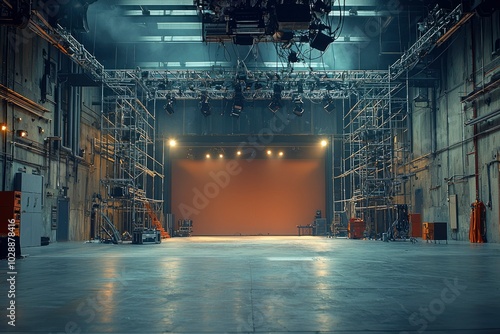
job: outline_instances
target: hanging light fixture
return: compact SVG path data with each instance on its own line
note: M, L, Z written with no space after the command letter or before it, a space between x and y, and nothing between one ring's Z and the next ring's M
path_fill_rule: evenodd
M176 103L175 98L169 95L170 96L167 96L166 104L164 105L164 109L169 115L174 114L175 110L174 109L175 101Z
M273 97L271 102L268 106L269 109L274 113L276 113L280 108L281 110L281 98L282 86L278 84L274 84L273 91Z
M298 95L294 97L293 102L294 103L293 112L296 116L300 117L303 115L304 111L302 97L299 95Z
M244 106L244 97L242 91L242 87L239 83L235 85L235 94L230 116L239 118Z
M202 114L206 117L211 115L211 108L209 102L209 98L206 92L202 92L201 94L200 103L200 110Z

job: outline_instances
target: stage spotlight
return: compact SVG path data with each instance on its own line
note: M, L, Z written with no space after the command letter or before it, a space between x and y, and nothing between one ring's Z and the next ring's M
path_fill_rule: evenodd
M320 144L321 144L322 147L326 147L328 143L326 140L321 140Z
M208 159L212 158L211 157L211 155L210 154L206 154L205 158L206 157Z
M335 104L335 100L330 97L325 97L324 102L324 108L327 113L331 113L331 112L335 111L336 107Z
M200 103L200 110L202 114L206 117L211 115L211 109L208 96L206 92L202 92L201 94Z
M0 126L0 130L4 132L5 132L9 129L8 128L6 123L1 123Z
M219 159L220 157L221 159L225 157L224 156L221 152L219 155Z
M164 106L164 110L170 115L174 113L175 112L174 107L175 102L175 98L168 96L166 102L166 103Z
M294 105L293 112L296 116L300 117L302 116L304 112L303 103L301 96L296 96L293 100Z
M240 83L237 83L234 88L235 90L235 94L233 104L231 111L230 116L237 117L237 119L240 115L243 109L244 105L244 99L242 91L242 87Z
M275 84L273 88L273 97L271 102L268 106L269 109L274 113L276 113L281 107L281 98L282 86L278 84Z
M319 31L311 38L310 39L310 47L314 49L316 49L323 52L326 50L330 43L331 43L335 40L333 38Z
M285 156L284 155L284 154L281 150L278 155L281 157Z
M242 152L240 151L238 151L236 152L237 156L241 156Z
M169 146L172 147L176 146L177 144L176 140L174 139L170 139L169 142Z
M272 155L272 151L271 150L267 150L267 155L271 156Z

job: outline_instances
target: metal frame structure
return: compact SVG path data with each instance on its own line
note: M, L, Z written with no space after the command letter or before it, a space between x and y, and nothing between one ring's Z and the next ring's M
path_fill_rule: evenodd
M372 88L364 87L360 88L360 93L349 110L343 117L344 144L341 170L341 174L336 177L341 179L341 184L344 189L342 198L334 200L336 207L348 212L348 218L353 217L365 219L367 224L374 223L372 219L376 219L376 211L384 211L384 221L390 221L390 213L398 195L401 195L401 185L404 177L401 173L400 167L407 164L409 153L408 113L406 105L407 99L399 96L404 85L387 83L384 87ZM376 226L372 226L375 234L381 233Z
M103 97L103 107L101 125L101 156L103 163L104 176L100 179L104 189L107 210L115 216L114 220L121 231L126 231L130 233L134 230L154 227L149 218L149 204L155 213L162 212L163 199L155 199L155 188L158 184L158 178L163 182L163 163L156 160L156 128L155 99L151 113L146 106L149 94L143 87L139 78L120 78L120 71L106 71L105 86L111 90L111 94ZM157 215L161 219L163 215Z

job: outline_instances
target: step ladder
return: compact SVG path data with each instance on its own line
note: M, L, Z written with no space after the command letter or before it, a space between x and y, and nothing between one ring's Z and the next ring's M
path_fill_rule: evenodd
M145 205L146 211L152 222L152 225L159 231L160 231L161 238L168 238L172 237L170 235L163 227L155 212L152 208L149 202L145 202Z

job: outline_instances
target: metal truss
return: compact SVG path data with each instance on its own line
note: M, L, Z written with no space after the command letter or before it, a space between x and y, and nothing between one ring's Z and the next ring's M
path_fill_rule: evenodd
M465 20L462 20L463 14L463 8L461 4L449 12L437 8L431 13L430 17L425 20L422 26L424 30L419 38L395 63L390 66L390 74L391 80L395 80L405 71L413 68L426 55L434 49L434 47L444 42L443 37L446 36L449 31L455 31L454 27L459 24L463 24ZM470 18L471 16L467 14L466 19Z
M73 60L89 73L90 73L95 81L102 81L104 74L104 66L79 42L66 30L59 25L54 28L45 20L41 14L35 11L31 17L28 26L32 31L53 45Z
M344 99L357 92L360 87L385 87L389 81L388 71L284 71L277 72L267 71L235 71L220 69L197 71L147 70L138 69L131 70L106 70L106 85L116 90L122 90L121 94L129 94L126 84L138 83L151 98L162 99L174 98L179 99L199 99L202 93L212 99L233 99L236 89L241 89L245 99L271 99L276 85L280 86L282 99L292 99L296 94L300 94L303 98L315 100L326 98Z

